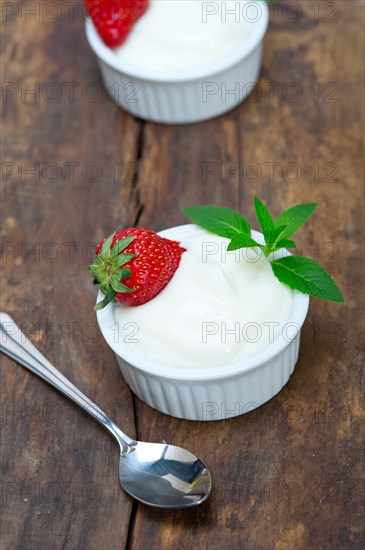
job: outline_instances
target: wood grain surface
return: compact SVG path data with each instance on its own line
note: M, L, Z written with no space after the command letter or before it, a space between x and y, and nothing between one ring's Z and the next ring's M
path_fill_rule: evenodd
M184 126L167 126L138 121L116 106L104 91L95 59L85 40L81 3L36 3L40 13L31 14L31 2L6 2L3 7L2 58L3 73L2 240L2 311L8 312L37 346L64 374L117 421L130 436L149 441L166 441L189 448L207 462L213 474L213 494L203 506L186 511L155 510L133 502L118 486L118 448L106 431L47 385L8 358L1 356L1 422L2 502L1 549L38 550L196 549L220 550L359 549L364 545L363 518L364 431L363 424L364 309L363 266L363 131L364 5L362 1L313 2L298 0L271 7L271 21L264 45L263 67L258 87L242 105L224 116L203 123ZM99 333L92 307L96 293L86 269L96 242L117 227L137 224L159 230L185 222L181 207L193 204L214 203L239 209L253 221L252 199L257 194L275 213L297 202L314 201L320 204L307 229L297 234L302 253L319 261L334 276L346 298L346 304L332 304L313 299L303 331L300 358L288 385L269 403L241 417L213 423L182 421L157 412L133 396L120 374L113 355Z

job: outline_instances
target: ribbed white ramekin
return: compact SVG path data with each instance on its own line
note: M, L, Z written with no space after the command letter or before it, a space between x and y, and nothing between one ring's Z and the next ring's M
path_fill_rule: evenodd
M229 54L215 62L207 64L204 68L181 72L156 73L156 71L140 69L124 62L109 48L103 43L90 19L86 19L86 34L90 45L97 57L105 87L113 99L125 110L140 118L163 123L185 123L196 122L212 118L230 110L243 101L256 85L261 66L262 50L262 42L269 22L269 11L266 4L256 0L257 15L251 32L237 48Z
M310 297L294 290L293 295L292 310L285 326L295 330L283 331L278 338L256 354L229 364L211 367L197 368L170 367L147 360L136 353L134 348L116 338L116 323L114 312L117 305L111 304L97 313L98 324L105 339L115 353L123 375L133 392L150 406L166 414L190 420L220 420L240 415L261 405L278 393L287 382L294 369L298 357L300 341L300 331L307 314ZM160 232L162 236L174 239L176 234L192 226L188 225L173 228ZM263 236L253 231L253 237L257 239ZM104 296L99 292L98 301Z

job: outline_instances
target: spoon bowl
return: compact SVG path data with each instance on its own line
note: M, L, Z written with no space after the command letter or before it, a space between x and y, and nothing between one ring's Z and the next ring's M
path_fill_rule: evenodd
M178 508L195 506L205 501L211 491L211 476L205 464L193 454L182 448L173 445L138 442L135 446L131 446L127 453L120 453L119 476L121 484L127 493L143 503L164 508Z
M9 315L0 312L0 350L50 384L81 407L102 424L118 441L120 448L119 477L121 485L127 493L142 503L159 508L184 508L199 505L207 499L211 491L211 476L208 469L200 459L190 452L182 448L164 443L149 443L136 441L127 435L97 406L93 403L50 363L25 336Z

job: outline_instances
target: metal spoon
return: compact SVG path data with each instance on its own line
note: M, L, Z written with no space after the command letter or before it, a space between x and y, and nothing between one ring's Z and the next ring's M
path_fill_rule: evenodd
M178 447L166 444L158 444L135 441L121 431L119 427L98 407L94 404L52 365L35 347L25 336L9 315L0 312L0 350L49 383L84 409L109 430L118 442L120 446L119 476L121 485L128 494L145 504L162 508L182 508L195 506L205 501L209 496L211 489L211 474L203 462L190 452Z

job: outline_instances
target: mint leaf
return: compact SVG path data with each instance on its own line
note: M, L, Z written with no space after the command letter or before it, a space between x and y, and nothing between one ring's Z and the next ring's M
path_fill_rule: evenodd
M287 249L296 248L296 243L289 238L312 214L317 207L316 203L305 203L294 206L281 213L274 222L272 217L264 203L255 197L254 202L256 215L265 239L265 244L260 244L251 237L250 224L244 217L231 209L213 206L194 206L182 210L193 222L207 230L230 240L227 251L232 251L242 248L256 247L261 249L266 257L280 249ZM292 288L313 296L336 302L344 302L344 298L333 280L326 270L312 260L299 256L289 256L271 261L273 271L278 280Z
M259 247L263 246L258 243L248 235L242 235L244 234L237 236L232 239L227 248L227 251L231 251L236 250L242 248Z
M238 213L228 208L222 207L211 206L196 206L184 208L182 210L185 215L191 219L194 223L210 232L226 238L233 239L235 236L243 234L250 235L250 226L248 221Z
M278 240L278 237L280 240L280 236L283 232L288 226L286 225L281 225L277 227L276 227L273 229L271 237L272 237L272 244Z
M266 243L269 244L272 240L272 236L274 229L274 223L272 218L266 206L255 196L254 202L256 214L259 224L264 235Z
M287 239L282 239L277 242L274 249L271 250L271 252L273 252L282 248L293 249L297 248L296 245L296 244L293 240Z
M344 302L344 299L339 289L329 274L322 267L312 260L304 257L289 256L271 262L272 268L275 275L281 282L286 284L290 287L312 296L336 302Z
M280 239L287 237L293 234L300 226L304 224L307 219L312 215L317 206L317 203L303 203L292 207L282 212L275 221L274 224L275 229L277 229L281 226L286 226L282 230L277 237L280 237Z

